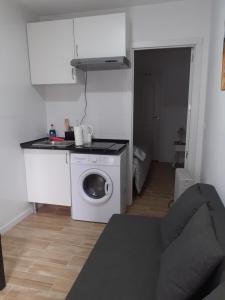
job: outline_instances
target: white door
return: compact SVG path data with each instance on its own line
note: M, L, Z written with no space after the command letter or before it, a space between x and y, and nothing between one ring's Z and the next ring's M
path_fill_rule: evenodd
M75 54L76 58L82 59L91 58L113 57L120 56L126 56L126 18L125 13L121 13L117 14L112 14L96 16L76 18L74 21L75 47L76 49Z
M160 83L160 78L156 78L152 80L152 84L153 88L154 91L152 100L153 104L153 115L150 117L152 117L153 127L153 137L152 135L153 143L153 159L156 160L161 160L160 146L160 141L161 137L160 132L161 109L161 91L162 87Z
M73 22L72 18L67 20L60 20L43 22L31 23L27 24L28 41L30 64L31 80L33 85L46 84L62 84L75 83L77 80L75 70L70 63L74 56L74 41Z
M42 150L28 149L24 151L25 158L26 174L27 184L28 200L29 202L59 205L67 206L71 206L71 191L70 168L70 152L61 150Z
M145 145L146 141L146 137L148 139L149 145L150 154L152 158L155 157L154 152L155 152L154 129L154 118L153 120L154 112L154 101L155 93L154 86L149 78L145 78L145 80L143 80L143 84L142 93L143 103L148 105L144 105L143 110L147 112L146 113L144 120L147 124L144 124L144 133L141 137L145 140L140 144Z
M148 78L148 77L143 80L143 84L142 97L144 97L143 102L148 105L148 106L143 109L147 109L146 124L144 127L146 128L146 133L144 133L148 136L150 153L152 159L155 160L160 160L160 150L159 152L160 144L160 109L161 99L159 93L160 87L159 89L159 84L158 80L152 77ZM146 136L144 136L145 141L146 140ZM144 144L147 142L143 143Z

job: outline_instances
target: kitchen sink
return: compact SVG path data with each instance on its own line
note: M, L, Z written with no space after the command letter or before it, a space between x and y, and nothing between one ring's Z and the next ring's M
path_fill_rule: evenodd
M32 146L41 147L51 148L54 147L63 148L71 146L74 144L74 141L64 140L66 141L57 141L45 140L43 141L39 141L32 144Z

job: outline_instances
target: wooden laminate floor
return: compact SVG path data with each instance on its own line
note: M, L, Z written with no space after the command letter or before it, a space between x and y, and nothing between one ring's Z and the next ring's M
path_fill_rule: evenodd
M134 199L134 203L128 210L128 214L137 215L156 217L161 217L165 215L168 211L170 202L173 200L174 189L175 177L175 172L171 164L166 163L152 162L150 172L145 185L141 194L139 195L135 195Z
M44 206L40 210L38 214L29 216L19 224L15 226L12 230L2 237L3 251L7 284L6 289L0 293L0 300L63 300L67 294L80 271L94 245L103 230L105 225L101 224L73 221L69 216L69 210L65 208L48 206ZM174 172L170 165L154 163L149 177L144 190L141 196L136 196L134 205L128 210L128 214L155 216L161 216L165 214L168 209L168 202L172 199L174 180Z

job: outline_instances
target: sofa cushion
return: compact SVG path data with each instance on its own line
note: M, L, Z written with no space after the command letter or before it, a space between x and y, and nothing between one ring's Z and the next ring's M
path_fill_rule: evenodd
M218 194L213 186L206 184L199 184L199 188L200 192L205 199L209 208L210 214L212 218L213 227L216 234L217 240L225 254L225 208ZM190 300L198 300L203 299L219 286L221 283L225 282L225 263L224 258L223 260L204 284Z
M173 241L180 235L185 226L193 215L199 208L201 206L205 203L205 200L201 193L200 194L199 183L191 187L184 192L175 203L171 208L168 214L162 219L161 226L161 231L162 243L163 249L166 249L170 244Z
M218 194L213 186L205 184L200 184L200 191L207 203L210 209L210 213L212 220L214 230L216 234L217 240L225 254L225 208ZM223 261L216 269L204 285L199 291L198 293L201 297L196 298L197 300L202 299L205 297L218 287L221 283L225 282L225 261Z
M71 290L66 299L69 300L122 300L126 299L133 300L144 300L155 299L155 295L159 269L159 264L161 252L160 225L160 219L143 217L114 215L103 232Z
M224 211L225 209L225 208L214 186L207 184L198 184L199 192L204 198L208 205L210 209L210 210L215 211L220 211L220 210Z
M223 283L217 287L212 293L202 300L224 300L225 298L225 283Z
M213 272L223 258L223 252L216 238L213 228L207 205L203 204L190 220L179 237L170 244L170 245L161 256L160 270L157 293L157 300L182 300L189 299L203 284Z

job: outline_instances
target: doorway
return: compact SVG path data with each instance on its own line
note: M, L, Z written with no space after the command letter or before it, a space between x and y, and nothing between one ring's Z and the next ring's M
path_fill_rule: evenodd
M133 124L134 158L134 187L139 198L143 191L148 190L148 194L152 192L149 188L153 181L155 185L160 184L162 191L171 193L171 199L166 198L165 206L168 207L168 203L173 197L175 167L184 167L185 161L185 154L189 144L190 111L188 110L190 99L192 59L193 47L183 47L181 48L147 49L134 51L134 101ZM163 173L170 174L166 181ZM162 181L167 188L167 191L161 186ZM158 174L156 179L154 174ZM153 175L154 180L150 180ZM166 208L162 206L164 212Z

